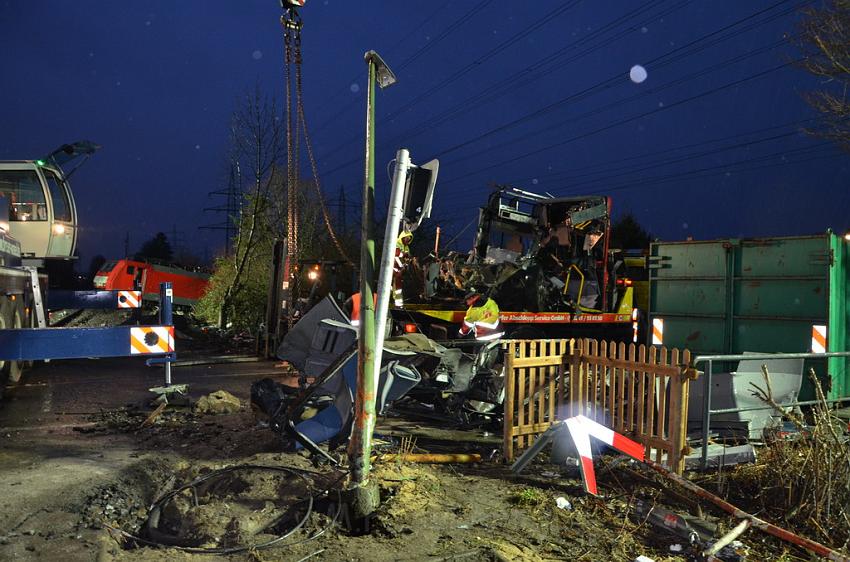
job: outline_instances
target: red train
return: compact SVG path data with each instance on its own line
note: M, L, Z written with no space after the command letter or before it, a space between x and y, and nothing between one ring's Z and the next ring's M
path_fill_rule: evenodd
M173 291L173 301L174 305L192 306L203 296L209 282L209 273L191 271L171 266L124 259L108 262L101 267L94 278L93 282L95 289L112 290L132 290L141 288L143 293L143 300L159 301L159 287L161 282L171 281Z

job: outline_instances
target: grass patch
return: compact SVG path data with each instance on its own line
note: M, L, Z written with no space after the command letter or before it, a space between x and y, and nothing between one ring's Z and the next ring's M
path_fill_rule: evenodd
M515 505L523 507L540 507L547 499L547 495L538 489L534 488L525 488L511 495L510 502Z

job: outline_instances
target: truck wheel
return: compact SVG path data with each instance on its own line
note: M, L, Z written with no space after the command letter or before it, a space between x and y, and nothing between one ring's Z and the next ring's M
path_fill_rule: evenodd
M0 329L19 329L22 327L21 314L18 306L17 301L11 301L7 298L3 298L0 307ZM0 361L0 379L4 384L9 383L17 383L20 379L22 372L22 367L21 362L15 361Z

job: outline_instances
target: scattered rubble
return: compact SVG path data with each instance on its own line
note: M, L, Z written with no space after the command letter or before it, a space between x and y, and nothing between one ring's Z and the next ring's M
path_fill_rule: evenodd
M727 472L724 478L726 485L719 490L730 501L750 506L750 511L761 513L761 517L782 525L804 536L838 548L850 541L850 451L847 446L846 422L839 419L827 403L817 378L810 372L817 396L821 402L811 412L811 424L795 413L787 414L796 430L793 439L779 439L761 450L757 464L740 465ZM705 487L719 489L717 475L708 475L703 478ZM763 398L771 400L769 391Z
M195 410L197 413L218 415L223 414L230 414L238 412L241 408L241 401L229 392L223 390L219 390L202 397L196 402Z

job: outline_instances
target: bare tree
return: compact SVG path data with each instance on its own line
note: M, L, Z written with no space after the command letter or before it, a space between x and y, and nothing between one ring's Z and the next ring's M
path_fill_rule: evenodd
M843 149L850 151L850 62L850 0L826 0L821 7L804 9L804 19L800 23L797 41L804 56L801 64L808 71L822 79L823 89L805 94L805 100L822 115L822 127L808 132L815 135L836 141Z
M233 115L230 133L232 160L240 162L240 166L249 176L251 182L247 199L239 225L235 246L233 269L220 303L219 326L224 327L227 323L227 314L234 299L242 287L242 281L249 273L252 256L255 252L263 225L273 225L276 221L268 221L266 215L270 209L274 210L271 216L281 217L281 208L286 204L281 181L276 181L278 166L286 152L286 137L284 124L279 114L275 99L262 94L258 85L252 93L247 94Z

